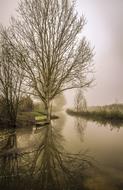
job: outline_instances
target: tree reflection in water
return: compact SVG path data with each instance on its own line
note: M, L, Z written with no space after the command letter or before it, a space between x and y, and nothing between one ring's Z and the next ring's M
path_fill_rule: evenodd
M59 190L69 190L75 189L73 190L85 189L83 185L84 179L85 171L91 164L90 158L84 153L73 154L66 152L63 145L64 143L64 139L61 133L61 128L57 128L51 125L46 127L40 131L39 129L38 142L40 139L40 143L37 143L36 147L31 149L33 151L25 151L25 152L18 148L17 138L15 130L6 133L5 138L0 141L1 146L0 155L0 189L4 190L5 189L10 189L15 190L13 189L38 190L52 190L50 189Z
M79 137L82 142L83 142L84 134L85 130L87 126L87 120L86 120L81 117L75 117L75 123L74 121L75 124L74 125Z
M14 130L10 131L8 131L4 132L3 139L1 139L0 144L0 176L0 181L2 189L6 187L6 188L10 186L15 178L16 178L16 182L18 181L19 177L19 161L18 156L17 143L17 139L16 134Z

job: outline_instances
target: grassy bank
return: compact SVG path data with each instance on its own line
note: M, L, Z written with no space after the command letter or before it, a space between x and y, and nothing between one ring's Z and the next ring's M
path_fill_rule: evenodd
M97 122L104 125L109 124L111 124L113 126L122 126L123 124L123 112L121 112L117 110L113 110L111 112L111 110L109 111L101 109L99 110L87 111L83 111L77 112L73 110L68 109L67 112L69 115L74 116L82 117L88 120L92 121Z
M38 123L42 123L43 121L43 123L47 121L47 117L45 113L41 112L22 112L18 114L17 122L20 127L22 123L23 124L26 126L32 124L32 125ZM58 116L54 115L51 116L52 121L54 119L58 119Z
M43 125L43 123L44 125L46 121L47 123L47 117L45 113L43 112L36 111L32 111L28 112L24 111L23 112L19 112L17 116L17 119L16 126L21 127L28 127L34 125L36 125L38 123L39 125L39 123ZM0 127L2 128L7 127L13 127L13 125L11 126L9 123L11 122L6 118L0 118ZM51 120L54 120L59 118L59 117L55 115L51 115Z

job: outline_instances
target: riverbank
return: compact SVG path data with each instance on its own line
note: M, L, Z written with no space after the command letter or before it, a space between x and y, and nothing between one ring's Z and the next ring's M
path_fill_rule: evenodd
M33 112L19 112L18 117L17 115L17 120L16 125L12 126L11 126L10 121L6 118L1 118L0 121L0 127L3 128L9 126L7 127L29 127L33 125L37 125L40 126L38 125L42 126L48 123L47 121L47 117L45 113L41 112L31 111ZM51 115L51 120L56 119L60 118L59 117L55 115Z
M82 117L86 119L87 120L88 120L100 123L100 124L104 124L104 125L108 124L120 126L123 125L123 112L121 112L117 110L107 111L108 110L103 110L99 109L101 110L90 111L86 110L88 111L83 111L77 112L73 110L67 109L67 111L66 111L69 115L74 116Z

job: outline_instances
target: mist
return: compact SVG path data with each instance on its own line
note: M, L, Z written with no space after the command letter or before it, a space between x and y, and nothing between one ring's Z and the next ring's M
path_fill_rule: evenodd
M122 102L123 100L123 92L122 88L123 78L122 72L123 68L123 53L122 55L123 49L123 20L122 22L123 14L122 10L123 6L123 1L119 0L111 0L107 1L97 0L89 1L91 0L77 0L77 4L76 8L80 15L84 14L86 18L87 23L84 29L83 33L90 42L91 46L94 47L94 51L95 55L93 61L95 66L94 73L95 80L92 88L88 89L85 93L86 98L89 105L98 105L114 103L115 101ZM0 0L0 23L6 26L9 22L11 15L15 15L16 13L15 11L17 7L17 0L13 0L11 3L9 0ZM70 92L65 92L67 103L68 106L72 105L74 100L74 91Z

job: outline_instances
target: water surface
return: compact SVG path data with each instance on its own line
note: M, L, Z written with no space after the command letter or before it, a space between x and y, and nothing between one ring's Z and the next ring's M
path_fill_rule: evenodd
M52 123L48 126L37 128L34 126L22 127L15 129L1 129L0 132L0 189L20 189L31 190L35 189L48 190L54 189L61 190L100 190L123 190L123 128L121 127L107 125L103 126L94 122L87 121L78 117L72 117L64 113L60 113L60 118L51 122Z

